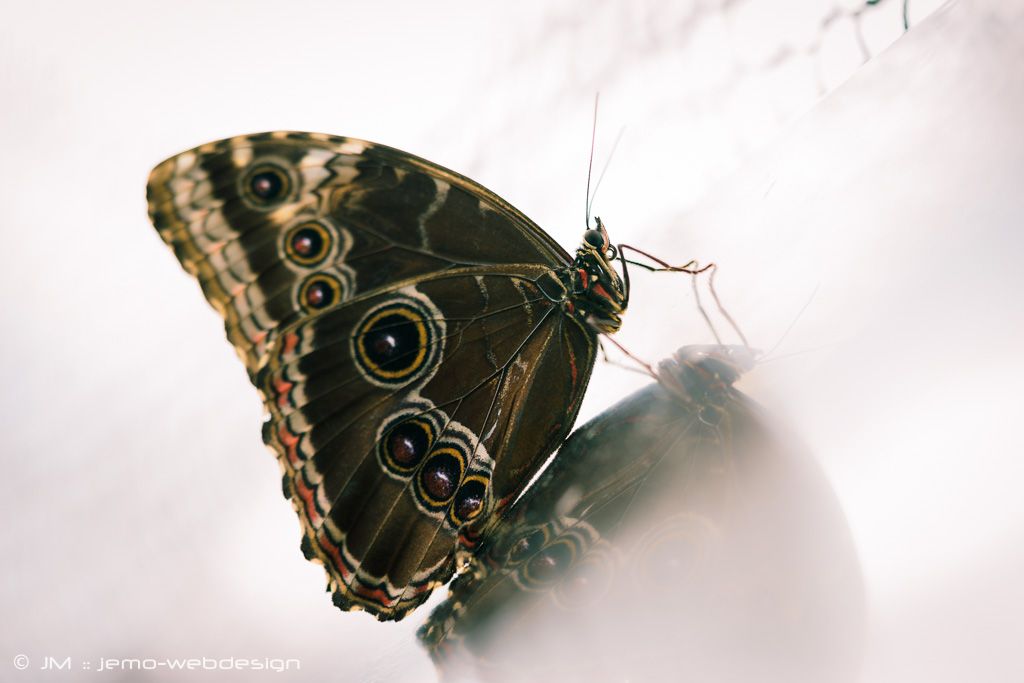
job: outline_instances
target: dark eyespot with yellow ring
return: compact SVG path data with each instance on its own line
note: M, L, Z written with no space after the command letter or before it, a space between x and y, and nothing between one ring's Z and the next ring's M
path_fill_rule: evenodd
M481 475L469 475L459 488L449 511L449 519L453 525L457 527L471 522L479 517L485 506L487 487L487 478Z
M576 545L567 538L560 538L539 551L525 565L522 575L530 585L542 585L549 584L561 577L573 564L576 554Z
M381 452L385 465L394 472L400 475L407 475L412 473L430 450L436 435L434 425L428 420L421 417L412 417L397 424L387 431L380 443Z
M431 333L422 313L406 303L395 303L381 308L368 317L359 327L355 336L355 353L360 364L375 380L386 383L400 383L407 380L424 366L431 343Z
M423 464L416 479L417 487L421 500L429 509L436 510L445 508L452 499L458 489L464 468L464 456L454 447L443 447L435 450Z
M298 297L299 304L304 310L309 311L321 310L340 302L343 296L341 283L335 278L329 275L321 273L313 275L305 280L299 290Z
M292 181L287 171L276 164L262 163L253 167L244 178L242 184L243 193L249 201L260 208L269 208L282 202L290 195L292 188Z
M331 248L333 240L330 231L323 225L315 221L310 221L293 227L287 234L284 242L286 254L291 261L303 267L310 267L318 265L325 259Z
M509 561L517 563L529 558L531 555L544 546L548 537L543 528L537 528L529 531L520 536L511 546L508 552L508 557Z

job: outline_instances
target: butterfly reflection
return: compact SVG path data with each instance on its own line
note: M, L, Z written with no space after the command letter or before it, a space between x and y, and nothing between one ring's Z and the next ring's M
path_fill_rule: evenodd
M863 593L858 564L846 522L831 489L813 461L734 383L754 364L749 348L736 346L688 346L658 366L658 382L639 391L577 430L545 471L478 548L419 634L445 679L503 681L559 680L840 681L856 677L861 638Z

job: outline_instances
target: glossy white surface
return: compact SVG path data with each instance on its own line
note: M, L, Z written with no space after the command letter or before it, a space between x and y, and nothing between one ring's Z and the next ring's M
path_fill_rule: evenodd
M323 2L66 5L19 9L0 31L2 122L0 297L4 313L2 423L7 474L0 483L5 522L0 537L0 678L28 681L41 674L12 670L13 656L73 658L76 669L53 679L96 678L80 666L103 657L296 657L303 671L286 679L430 681L432 666L411 638L425 611L395 626L332 609L320 569L300 558L297 521L280 492L277 466L259 441L260 406L214 314L148 225L143 189L148 170L164 157L200 142L241 132L280 128L319 130L380 140L468 173L513 202L570 248L580 238L591 94L602 91L599 159L621 123L629 127L595 206L614 236L682 262L691 257L721 262L720 292L755 344L770 347L818 290L777 356L745 381L744 390L786 417L823 465L846 510L861 556L870 600L865 681L1020 679L1024 506L1018 492L1024 469L1018 389L1024 377L1020 216L1024 173L1022 15L1017 3L965 0L927 19L815 106L815 100L855 70L860 59L846 15L821 28L824 11L814 3L747 0L726 11L708 3L538 3L483 13L476 3L359 5ZM709 342L681 279L641 277L621 341L654 360L684 343ZM592 416L643 381L611 367L599 367L584 411ZM861 18L872 55L900 36L898 5L890 0ZM936 4L910 0L916 21ZM182 674L156 671L151 680L185 680ZM215 680L250 680L251 673L224 673Z

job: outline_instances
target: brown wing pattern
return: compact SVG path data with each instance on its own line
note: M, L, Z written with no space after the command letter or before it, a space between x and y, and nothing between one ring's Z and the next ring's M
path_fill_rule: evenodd
M571 427L593 364L595 333L568 304L569 256L532 222L494 194L460 175L403 152L360 140L308 133L273 132L220 140L172 157L153 170L148 185L149 210L155 227L225 321L226 332L266 402L265 442L276 452L284 473L284 488L302 521L304 554L325 566L335 602L343 609L366 609L381 619L398 619L425 599L433 587L451 577L457 548L474 546L482 530L519 492Z
M585 614L606 597L608 586L648 572L650 538L656 546L666 534L693 534L705 509L713 509L729 491L735 454L731 444L735 422L750 423L753 403L731 385L740 374L716 356L700 356L701 347L687 347L679 358L662 363L662 384L654 384L629 397L574 432L538 480L506 515L502 525L479 547L469 570L453 583L449 599L434 612L419 634L438 664L455 667L472 660L473 654L500 659L500 633L510 615L542 610L544 605ZM673 584L652 581L635 585L636 600L657 604L659 591L673 591ZM635 533L638 519L642 531L651 526L648 533ZM727 358L728 347L720 348L720 357Z
M537 283L551 274L538 265L530 271L484 266L436 274L296 323L284 330L258 380L270 414L264 433L266 442L277 452L284 472L284 486L302 521L306 556L324 564L335 602L344 609L365 608L381 618L399 618L426 599L431 589L451 577L456 548L473 545L477 533L513 499L571 427L594 359L593 333L562 310Z
M570 257L531 221L485 188L453 172L403 152L360 140L311 133L273 132L236 137L206 144L168 159L152 171L147 188L150 215L162 238L170 245L186 270L197 278L206 297L224 318L227 334L253 376L273 334L281 324L411 277L459 266L520 263L566 266Z
M419 634L447 680L502 681L553 680L678 680L682 670L703 681L846 681L858 678L863 621L863 588L854 545L840 507L819 467L769 415L732 385L754 362L747 347L686 347L659 365L659 383L637 392L579 429L565 443L550 466L508 512L505 522L482 542L467 571L454 580L449 597L431 616Z

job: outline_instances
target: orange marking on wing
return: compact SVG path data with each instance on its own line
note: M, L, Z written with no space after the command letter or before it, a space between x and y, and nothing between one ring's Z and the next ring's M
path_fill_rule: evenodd
M389 596L384 589L367 586L361 583L357 583L354 588L356 593L362 597L370 600L385 607L391 607L397 602L398 598Z
M279 428L278 433L278 440L285 448L287 458L293 465L298 466L300 459L298 455L297 448L300 438L289 431L283 423Z
M281 355L290 355L295 349L299 341L299 336L294 333L289 333L284 336L284 343Z
M320 515L316 508L314 500L315 496L315 491L307 486L301 475L297 474L294 479L296 491L303 502L307 518L313 526L318 526L322 520Z
M332 562L333 566L341 576L344 582L348 582L352 574L352 570L347 565L337 545L327 536L322 528L316 537L322 549L328 553Z
M589 285L589 279L586 270L579 268L578 272L583 289L587 289Z
M575 355L571 345L571 344L567 346L569 356L572 384L573 388L577 386L578 372Z
M518 492L514 492L500 499L495 503L495 510L491 513L493 518L498 511L503 510L503 509L516 498Z
M594 294L604 299L609 300L611 297L605 289L600 283L595 283L592 290Z
M250 340L253 344L259 344L264 341L268 334L266 330L261 330L251 337Z
M290 398L290 390L294 387L294 383L286 381L282 378L274 378L273 383L274 389L277 395L276 400L279 407L284 407Z

